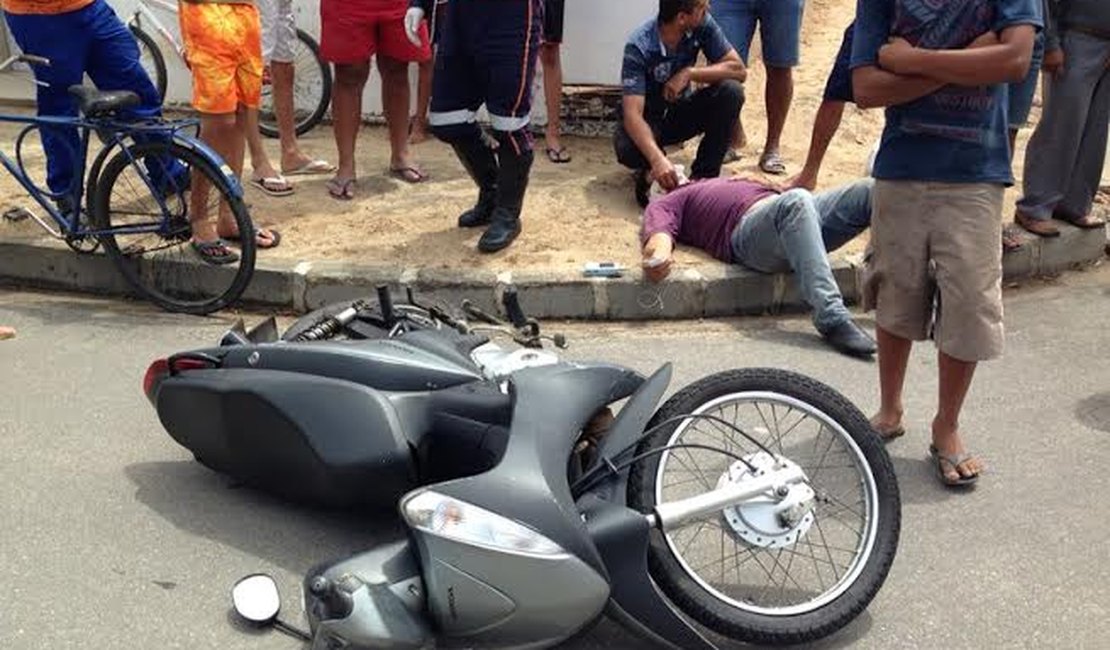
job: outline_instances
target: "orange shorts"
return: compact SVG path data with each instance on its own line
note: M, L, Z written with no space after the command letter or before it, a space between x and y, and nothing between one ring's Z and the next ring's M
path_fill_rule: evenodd
M188 61L193 77L193 107L202 113L215 114L235 113L239 105L257 108L260 102L263 70L261 47L261 26L257 9L254 5L221 3L203 4L180 2L180 24Z

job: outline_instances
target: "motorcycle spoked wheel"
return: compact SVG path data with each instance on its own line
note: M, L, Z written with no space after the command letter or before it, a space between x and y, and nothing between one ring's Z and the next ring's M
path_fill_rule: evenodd
M376 300L366 299L367 306L353 322L331 339L355 339L386 338L389 333L389 327L382 319ZM333 316L351 307L355 301L343 301L330 304L307 313L292 324L281 337L283 341L291 341L318 324L326 317ZM394 304L394 311L398 314L410 314L421 321L410 323L416 326L425 321L425 325L431 322L425 311L415 306L404 304Z
M720 635L745 642L769 645L803 644L832 634L858 616L878 592L894 560L900 531L900 496L891 460L863 414L836 390L803 375L776 369L741 369L708 376L672 396L655 415L649 426L683 414L713 415L735 424L778 455L801 467L817 497L808 518L787 531L781 520L767 519L767 498L762 505L753 500L665 532L653 530L649 551L651 576L682 611ZM650 513L656 505L713 490L727 481L742 481L747 470L735 457L699 448L676 448L646 457L632 468L628 490L629 506ZM637 454L673 445L694 444L726 449L734 455L754 462L760 448L720 422L692 418L664 427L641 442Z

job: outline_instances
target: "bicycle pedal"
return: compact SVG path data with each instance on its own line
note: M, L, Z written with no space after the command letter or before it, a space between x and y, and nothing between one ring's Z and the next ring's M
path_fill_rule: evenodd
M3 219L13 222L20 222L32 217L32 213L25 207L16 207L8 210L3 213Z

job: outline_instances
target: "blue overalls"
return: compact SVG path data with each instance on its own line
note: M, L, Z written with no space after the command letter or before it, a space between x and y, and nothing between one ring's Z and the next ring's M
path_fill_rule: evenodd
M507 247L520 231L520 213L533 157L530 118L533 79L541 40L544 11L544 0L449 0L440 16L440 40L436 55L429 123L438 138L451 145L480 189L478 204L459 218L460 227L490 225L479 242L479 251L492 252ZM486 106L499 145L496 154L484 144L476 118L482 103ZM420 0L412 0L412 6L420 6Z
M140 53L134 37L105 0L96 0L85 8L61 14L4 14L13 38L24 53L50 59L50 66L32 66L36 79L47 84L37 89L37 107L39 116L78 116L78 101L67 92L70 86L82 84L86 72L98 89L107 91L122 90L135 92L141 99L141 105L120 113L121 118L138 120L161 117L161 97L140 63ZM60 194L70 191L74 182L75 163L79 156L80 141L77 129L43 128L41 135L47 159L47 185L52 192ZM159 166L152 166L151 175L155 175ZM161 179L151 178L158 184Z

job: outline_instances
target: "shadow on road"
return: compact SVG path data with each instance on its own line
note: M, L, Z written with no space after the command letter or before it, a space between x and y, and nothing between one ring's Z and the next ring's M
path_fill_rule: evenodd
M136 499L182 531L226 545L300 575L317 563L333 558L345 557L404 535L400 525L386 515L372 513L321 511L281 501L249 488L242 487L194 462L156 462L134 464L125 468L126 476L137 486Z

